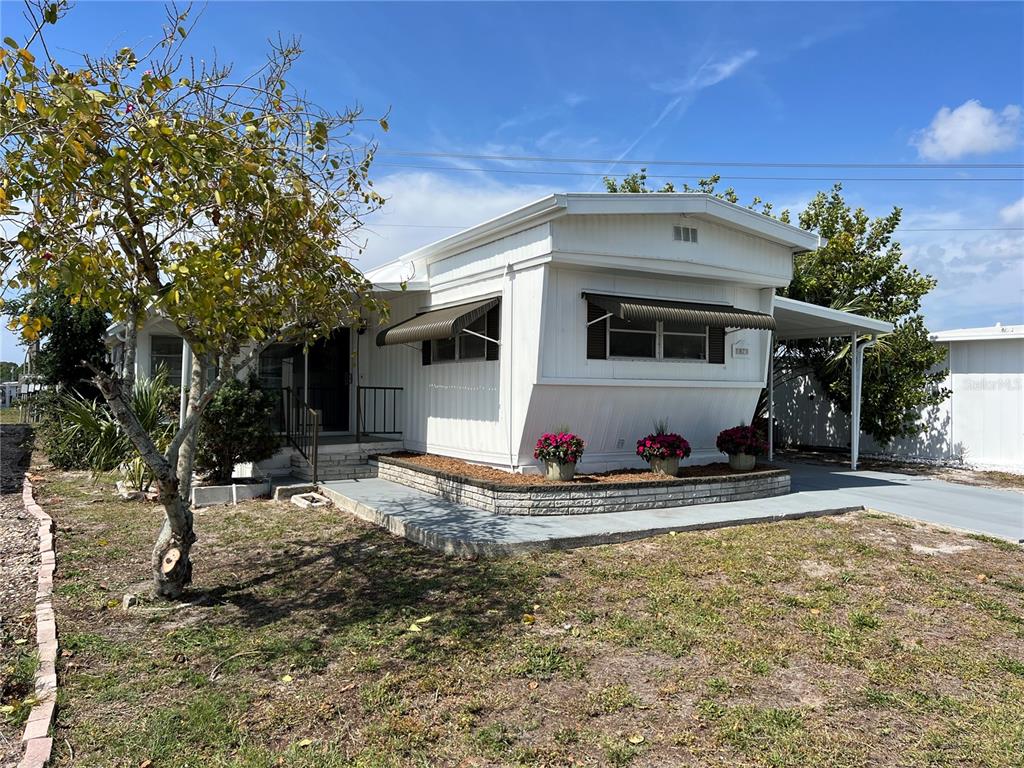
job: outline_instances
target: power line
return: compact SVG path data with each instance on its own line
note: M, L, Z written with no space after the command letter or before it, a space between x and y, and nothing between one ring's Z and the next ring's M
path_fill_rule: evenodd
M652 166L661 165L704 167L753 167L776 168L852 168L885 169L1024 169L1024 163L879 163L857 162L771 162L735 161L656 160L572 158L541 156L438 152L380 149L377 154L414 157L449 158L523 162L576 163L587 164Z
M1024 177L841 177L783 176L752 176L730 175L721 176L721 180L801 181L836 182L952 182L1013 182L1024 183ZM503 173L550 176L591 177L603 178L610 174L597 172L471 167L410 164L378 161L373 164L379 166L439 171L482 173ZM679 175L648 175L647 179L680 179Z

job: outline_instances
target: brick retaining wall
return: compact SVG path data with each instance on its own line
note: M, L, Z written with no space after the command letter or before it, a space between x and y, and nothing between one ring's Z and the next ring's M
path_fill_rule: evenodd
M616 512L734 501L783 495L790 492L790 472L778 469L753 471L748 474L684 478L663 482L605 483L539 486L507 485L444 473L388 456L378 456L370 461L371 467L376 467L378 477L437 495L444 499L503 515L559 515Z

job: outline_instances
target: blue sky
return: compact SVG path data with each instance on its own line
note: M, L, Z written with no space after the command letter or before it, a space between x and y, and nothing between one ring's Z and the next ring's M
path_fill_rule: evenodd
M216 55L245 72L260 64L269 37L300 35L306 52L292 79L322 106L337 108L359 102L371 116L390 111L391 132L381 135L376 179L390 200L367 231L368 247L359 265L366 269L446 234L554 191L600 190L599 173L632 171L638 166L409 157L397 151L607 159L799 162L948 163L1023 163L1021 106L1024 102L1024 5L1018 3L796 4L569 4L287 3L215 2L207 5L188 49L198 56ZM1020 177L1022 169L884 170L650 166L648 173L683 181L718 171L724 176L811 177L815 179L728 179L745 202L755 195L796 210L834 179L845 179L847 198L876 215L900 205L906 214L900 237L909 263L941 281L924 308L931 329L1024 322L1024 185L1020 182L952 181L933 182L857 181L857 177ZM154 2L80 2L48 39L63 57L152 41L163 19L163 6ZM0 6L3 35L22 36L21 4L4 1ZM11 358L12 338L4 331L0 356Z

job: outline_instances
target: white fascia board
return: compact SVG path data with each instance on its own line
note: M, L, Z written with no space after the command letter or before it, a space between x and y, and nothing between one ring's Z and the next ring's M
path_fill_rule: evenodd
M971 341L992 341L1018 339L1024 339L1024 325L1009 325L1005 326L993 326L978 328L954 329L932 333L929 337L931 341L944 343L948 342Z
M425 246L402 256L399 261L406 262L419 260L429 264L524 229L535 226L565 213L564 195L551 194L534 202Z
M407 290L428 290L429 284L425 267L414 261L408 261L397 259L386 263L365 272L364 277L371 282L377 291L401 291L403 281Z
M668 214L703 215L725 222L733 227L770 241L790 247L795 252L814 250L820 245L816 234L782 222L744 207L704 193L570 193L565 195L569 214Z
M757 288L781 288L790 285L790 280L783 276L749 272L691 261L656 259L644 256L631 256L555 251L552 255L552 263L576 267L639 273L663 276L683 277L722 282L730 282Z
M515 261L468 275L447 279L434 279L429 287L430 291L439 291L476 283L504 275L509 270L519 273L553 261L552 253L548 253L541 256L536 256L520 261Z

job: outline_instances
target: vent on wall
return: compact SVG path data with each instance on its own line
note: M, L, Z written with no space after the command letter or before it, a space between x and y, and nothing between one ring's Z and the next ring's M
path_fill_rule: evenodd
M694 243L698 243L698 236L697 229L695 228L680 226L673 226L673 237L675 241L687 242Z

